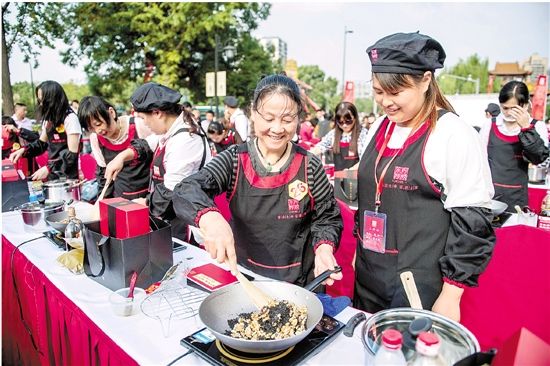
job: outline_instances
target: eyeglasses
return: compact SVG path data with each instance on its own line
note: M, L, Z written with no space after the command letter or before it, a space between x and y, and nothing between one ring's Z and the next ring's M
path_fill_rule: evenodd
M349 117L347 118L339 119L337 122L338 125L351 125L355 122L353 118L349 118Z
M206 132L209 134L222 135L223 133L223 131L209 130Z

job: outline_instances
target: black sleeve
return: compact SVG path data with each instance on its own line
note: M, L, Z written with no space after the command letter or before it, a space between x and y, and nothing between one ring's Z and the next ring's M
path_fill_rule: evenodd
M23 155L23 157L35 157L40 155L46 151L48 147L48 143L43 141L39 139L37 139L25 147L25 151Z
M496 239L491 223L493 216L490 210L484 208L474 207L457 207L452 209L451 214L451 224L446 243L444 255L439 261L443 277L449 279L450 281L470 287L477 287L479 275L484 271L488 264L491 257Z
M523 154L526 159L533 164L537 165L543 162L548 158L549 154L549 149L544 144L543 140L539 135L534 127L521 131L518 136L519 140L523 147Z
M19 137L29 142L33 142L39 139L40 135L36 132L24 128L20 128L19 131Z
M330 183L319 158L312 154L308 154L309 163L308 166L308 177L313 177L312 182L308 182L314 201L314 209L311 227L312 239L312 243L314 247L323 243L332 243L334 246L334 253L339 246L341 235L343 228L343 223L339 207L334 196L333 188Z
M74 172L74 171L78 172L79 153L72 152L67 148L61 152L59 156L62 162L58 170L55 167L57 162L48 162L48 166L50 173L54 173L58 178L64 178L62 177L70 178L74 179L75 177L67 175L67 172Z
M229 190L230 186L234 186L234 172L237 162L237 144L220 153L213 159L202 169L198 172L184 179L175 186L173 194L173 204L174 210L178 218L182 219L185 224L194 225L198 225L195 221L201 211L215 208L214 198L221 193Z
M150 161L150 159L152 159L154 153L149 146L148 142L144 139L135 139L131 141L131 147L136 151L137 155L137 161L141 162Z
M148 195L148 201L151 215L161 218L165 220L171 220L175 217L172 200L173 196L173 192L164 186L164 184L156 184L153 192Z

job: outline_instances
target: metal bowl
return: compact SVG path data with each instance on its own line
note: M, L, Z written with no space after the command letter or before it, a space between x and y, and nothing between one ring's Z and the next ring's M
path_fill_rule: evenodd
M408 329L410 323L416 318L420 317L429 318L432 322L432 327L431 331L435 333L440 337L442 345L440 352L446 363L451 365L460 360L474 353L479 352L480 348L478 341L470 331L460 324L439 314L425 310L420 310L409 308L395 308L378 312L372 315L363 326L362 331L362 341L365 348L370 356L374 356L378 349L381 343L381 335L384 330L389 329L395 329L403 333ZM415 352L404 353L408 361L415 353Z
M508 205L505 203L500 201L494 200L492 200L491 203L491 209L494 215L497 216L501 214L507 209Z
M65 203L63 202L51 202L45 203L33 202L29 202L23 204L16 209L21 212L23 220L26 225L33 226L37 225L42 219L51 214L63 211Z
M66 211L61 211L63 212L59 212L48 215L45 219L46 223L58 231L62 233L64 233L68 222L64 223L62 221L66 219L68 219L68 212Z

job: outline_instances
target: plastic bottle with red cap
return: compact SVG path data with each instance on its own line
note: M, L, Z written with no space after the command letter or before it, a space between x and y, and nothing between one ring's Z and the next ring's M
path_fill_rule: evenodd
M398 366L407 365L405 357L402 351L402 344L403 338L401 333L394 329L388 329L383 332L381 337L382 339L381 345L375 355L373 362L373 366Z
M410 366L445 366L446 364L440 353L441 341L438 335L434 333L430 332L423 332L418 335L416 343L416 354L411 361Z

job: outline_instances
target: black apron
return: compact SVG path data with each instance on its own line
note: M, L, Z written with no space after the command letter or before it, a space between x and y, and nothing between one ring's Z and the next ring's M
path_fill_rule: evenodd
M119 173L114 183L114 197L122 197L130 200L138 198L146 197L149 191L149 175L152 158L140 163L134 160L124 163L124 167ZM97 135L100 149L102 153L106 164L113 160L119 153L130 146L131 141L138 138L134 121L134 117L131 117L129 122L127 139L121 144L113 144L104 137Z
M349 146L350 148L350 143L346 142L340 142L340 153L338 154L334 153L334 163L335 171L339 171L350 168L356 164L359 160L358 154L350 155Z
M354 307L373 313L385 309L403 306L410 306L399 277L400 273L409 270L413 272L423 307L430 310L439 295L443 284L439 261L443 255L450 223L450 213L445 210L440 199L441 193L431 181L423 165L423 153L429 134L428 124L424 123L406 142L403 149L389 166L385 176L379 212L387 214L386 231L386 252L383 254L364 249L361 240L358 240L357 250ZM363 236L364 210L374 211L376 187L374 176L375 162L382 145L390 123L387 117L382 123L367 148L359 167L358 178L359 202L358 207L360 236ZM380 177L382 170L399 149L386 148L377 168L377 177Z
M64 151L68 150L67 139L67 134L65 130L64 122L57 127L53 127L46 131L48 139L48 164L50 167L50 172L48 176L49 180L57 179L61 177L65 177L69 179L79 179L78 163L78 159L76 160L76 164L67 165L61 156ZM66 114L66 118L70 113L74 113L70 108Z
M151 178L149 188L149 192L153 192L156 185L163 184L164 182L164 176L166 172L164 165L164 159L166 146L168 141L166 141L165 145L161 148L157 146L152 160L151 169ZM184 241L188 242L190 238L188 230L188 225L183 223L180 219L176 217L175 212L171 212L170 218L163 217L164 220L169 220L172 227L172 236ZM197 134L202 138L204 151L199 170L204 166L206 156L206 150L208 147L205 136L201 134ZM189 128L181 128L168 138L171 138L176 135L183 132L189 132Z
M314 255L310 237L310 232L314 203L308 184L307 171L307 153L301 148L293 145L295 152L289 165L281 173L262 177L257 174L253 167L247 145L242 143L239 147L237 175L234 188L229 197L229 204L232 215L231 226L233 230L238 261L243 266L261 275L303 286L313 278Z
M512 209L516 204L522 207L528 205L528 163L523 156L523 148L518 136L508 136L501 133L498 129L495 118L493 118L487 146L488 157L495 193L494 199L504 202Z

